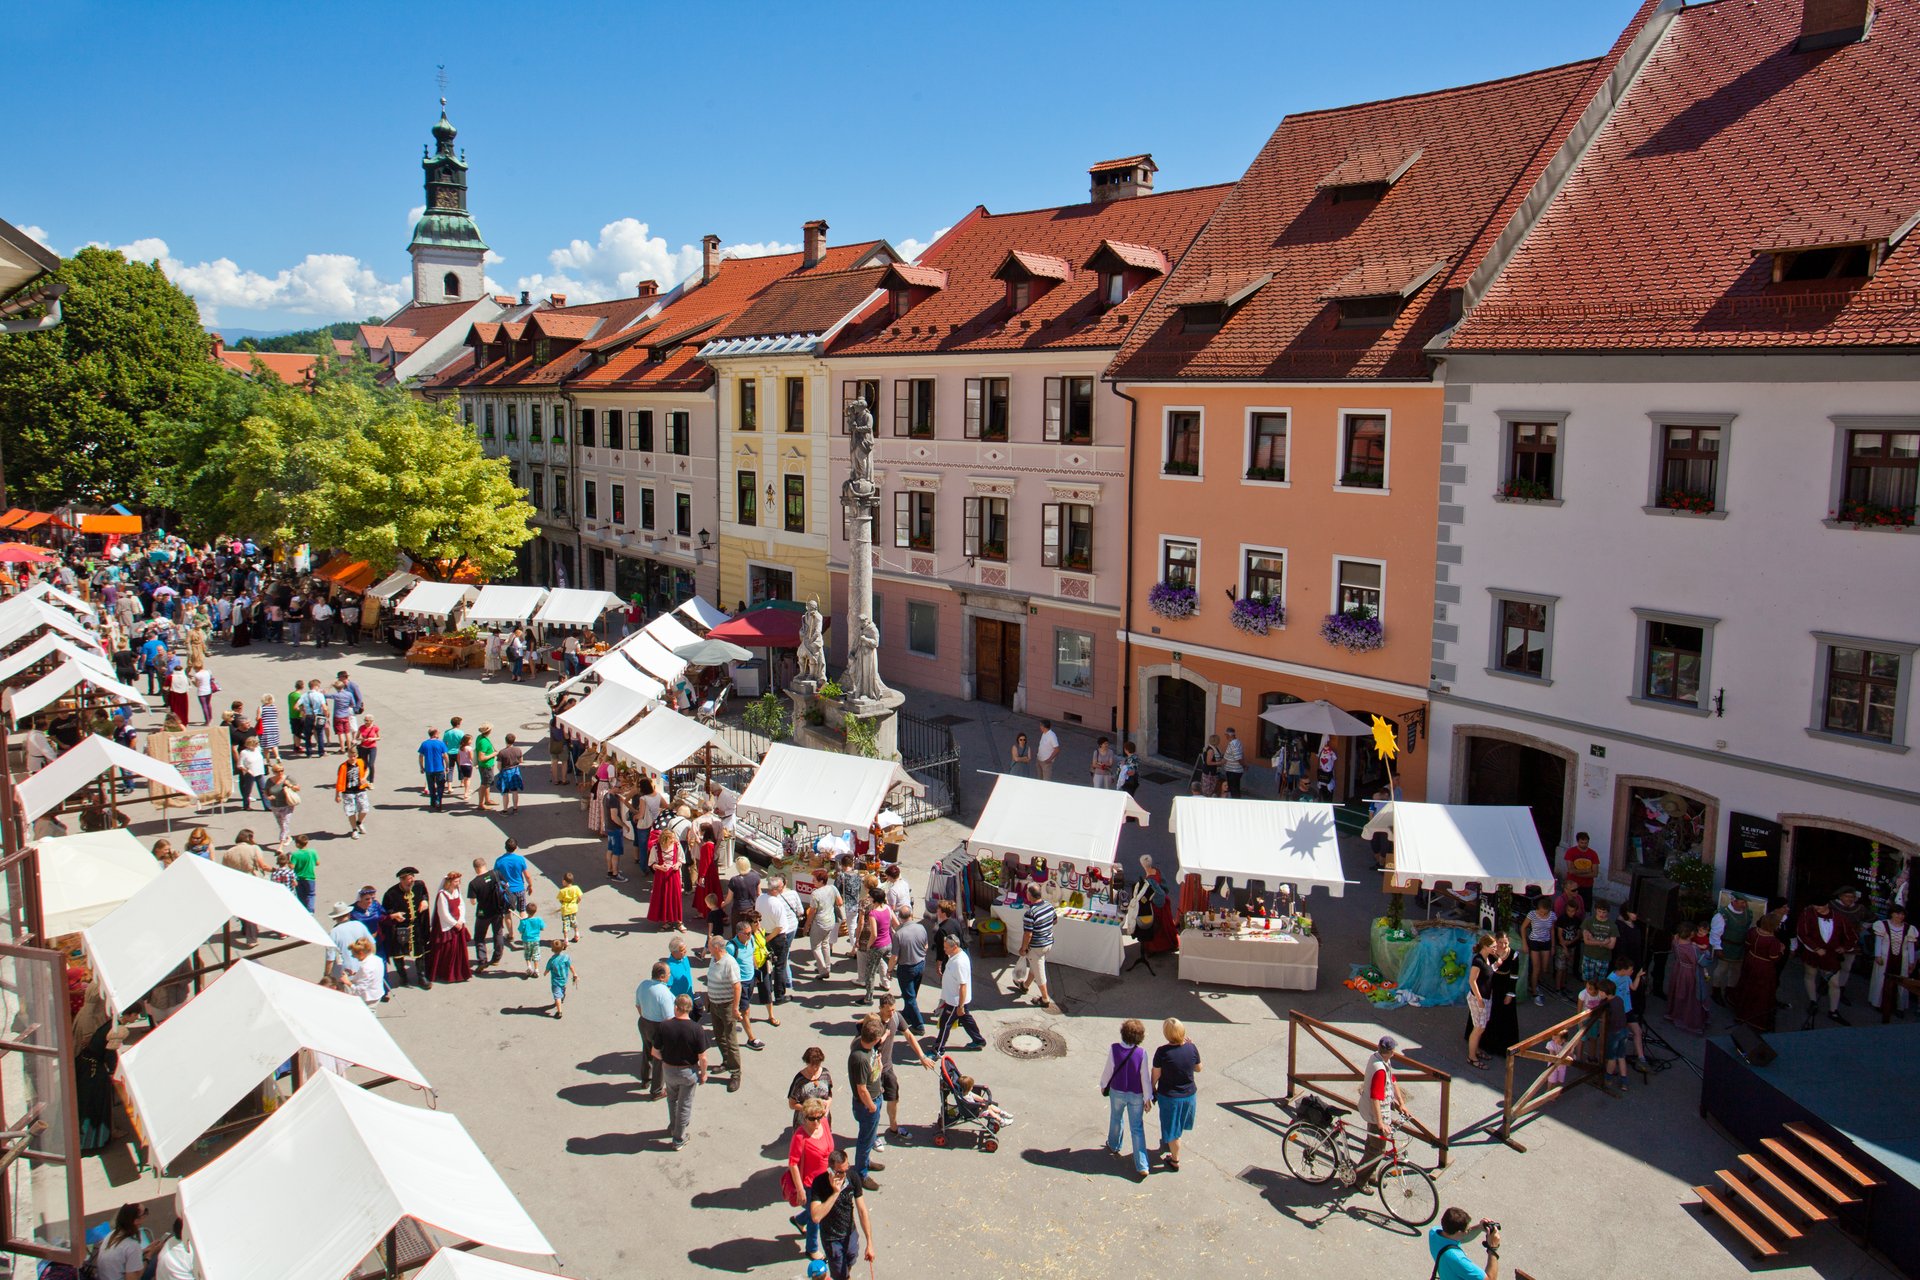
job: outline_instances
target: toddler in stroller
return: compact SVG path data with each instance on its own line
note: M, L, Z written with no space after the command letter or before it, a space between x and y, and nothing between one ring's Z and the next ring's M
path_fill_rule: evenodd
M947 1130L974 1126L982 1130L979 1145L981 1150L991 1152L997 1149L997 1132L1011 1122L1012 1116L994 1103L990 1089L977 1083L972 1077L959 1073L952 1057L943 1055L939 1064L940 1109L933 1141L936 1146L948 1146Z

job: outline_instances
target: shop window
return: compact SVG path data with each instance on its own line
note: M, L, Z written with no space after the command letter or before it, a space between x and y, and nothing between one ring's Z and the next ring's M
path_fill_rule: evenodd
M1054 687L1081 693L1091 693L1093 686L1093 637L1091 633L1076 630L1055 629L1055 658Z
M1386 416L1379 414L1348 414L1343 416L1341 435L1341 468L1339 487L1355 489L1384 490L1387 486L1388 444L1388 425Z
M1676 858L1703 858L1708 827L1707 805L1658 785L1628 787L1627 792L1626 836L1627 840L1626 861L1629 867L1637 863L1663 868Z
M908 600L907 605L907 643L909 651L917 655L929 657L937 657L938 627L938 606L931 602Z

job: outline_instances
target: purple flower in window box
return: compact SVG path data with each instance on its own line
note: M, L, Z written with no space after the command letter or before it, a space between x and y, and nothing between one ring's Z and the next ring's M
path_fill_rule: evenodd
M1355 653L1367 652L1380 648L1384 642L1383 628L1378 618L1364 611L1354 610L1343 613L1333 613L1326 616L1320 628L1321 637L1328 643Z
M1151 610L1162 617L1177 620L1192 616L1197 610L1197 591L1191 586L1177 585L1162 581L1151 587L1148 596L1148 605Z
M1256 635L1267 635L1270 629L1284 625L1284 608L1279 601L1270 601L1258 596L1237 598L1233 603L1230 618L1232 625L1243 632Z

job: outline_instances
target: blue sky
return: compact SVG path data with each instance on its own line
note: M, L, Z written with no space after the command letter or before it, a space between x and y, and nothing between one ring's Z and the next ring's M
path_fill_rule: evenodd
M437 111L436 66L447 66L449 110L471 164L473 213L497 256L487 274L501 290L566 291L576 301L684 274L708 231L742 253L797 242L803 220L826 217L836 242L885 236L910 251L979 203L1004 211L1084 199L1088 163L1143 150L1155 154L1162 189L1237 179L1282 115L1487 79L1603 54L1636 7L1634 0L1282 0L1265 4L679 5L116 3L68 0L10 9L10 66L37 106L0 137L0 217L36 230L61 253L95 241L161 260L216 324L277 330L384 311L405 297L411 213L423 202L418 161Z

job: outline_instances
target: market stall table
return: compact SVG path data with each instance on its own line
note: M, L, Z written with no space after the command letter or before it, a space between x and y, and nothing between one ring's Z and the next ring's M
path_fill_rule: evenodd
M1181 979L1198 983L1268 989L1313 990L1318 986L1320 943L1316 937L1251 927L1261 922L1251 922L1234 932L1203 928L1187 928L1181 932L1179 959Z

